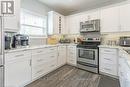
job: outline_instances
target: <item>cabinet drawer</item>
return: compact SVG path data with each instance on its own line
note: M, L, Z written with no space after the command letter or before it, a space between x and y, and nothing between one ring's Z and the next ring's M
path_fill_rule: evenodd
M55 53L51 53L48 55L48 59L53 59L57 60L58 54L57 52L53 52Z
M49 72L53 70L57 67L57 60L50 60L52 61L48 61L47 66L48 73Z
M109 68L104 67L106 68L102 68L101 71L102 72L113 75L117 76L117 71L115 70L113 70Z
M35 66L43 64L51 60L55 60L53 59L57 60L57 53L55 51L54 53L50 53L48 56L48 54L44 54L34 55L32 57L32 66Z
M67 62L69 64L76 65L77 63L78 62L74 59L68 59Z
M32 67L32 79L35 79L47 73L47 72L46 68L47 70L46 64L42 64L44 65L35 66L37 67Z
M77 59L75 55L70 55L66 57L68 58L66 59L72 59L76 60Z
M117 54L117 50L116 49L106 48L100 48L100 52L102 53L111 54L115 54L116 55Z
M111 64L117 64L117 56L115 55L102 54L101 56L100 54L100 62L103 63L105 62Z
M31 57L31 52L32 51L21 51L17 52L14 52L5 54L5 62L11 61L16 59L25 58L23 57L30 56L30 57L28 57L30 60Z
M100 65L100 71L101 71L105 73L107 73L113 75L117 75L117 68L115 67L118 67L114 64L112 64L104 63Z
M44 64L45 63L48 61L46 58L41 58L37 56L39 58L33 58L32 61L32 67L33 67ZM35 55L34 57L36 57Z
M68 54L71 55L75 55L76 53L76 51L74 50L68 50Z
M42 48L44 49L38 49L32 50L32 55L45 54L46 53L45 50L47 48Z
M101 61L100 59L100 64L104 63L103 64L105 63L110 64L115 64L116 66L117 62L118 61L113 61L109 59L102 59Z
M59 46L58 49L60 51L66 51L66 46Z
M49 47L51 48L47 48L47 53L57 52L57 47Z
M68 49L76 49L76 46L68 46Z
M40 49L32 50L32 55L41 54L48 54L53 52L57 52L57 47L51 47L47 48L44 48Z

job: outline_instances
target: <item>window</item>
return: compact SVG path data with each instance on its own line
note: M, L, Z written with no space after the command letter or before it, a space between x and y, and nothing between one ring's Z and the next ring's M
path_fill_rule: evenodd
M31 11L22 10L21 15L21 26L20 33L22 34L26 34L33 37L46 37L47 35L47 17L45 16L41 16L41 15L30 12Z

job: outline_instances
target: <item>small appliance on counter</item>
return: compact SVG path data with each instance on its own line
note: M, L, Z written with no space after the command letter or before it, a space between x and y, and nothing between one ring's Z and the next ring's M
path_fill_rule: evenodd
M120 46L129 47L130 47L130 35L129 37L125 36L121 37L120 36L119 44Z
M13 48L11 47L12 41L12 37L11 36L5 35L5 50Z
M18 48L25 47L29 45L29 37L30 36L21 34L17 34L13 36L12 48Z
M59 43L70 43L72 41L69 39L61 39L60 38Z

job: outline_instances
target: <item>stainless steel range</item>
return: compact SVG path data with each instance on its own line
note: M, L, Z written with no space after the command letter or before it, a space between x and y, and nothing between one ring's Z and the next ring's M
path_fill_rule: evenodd
M77 67L82 69L97 73L98 73L99 63L98 65L99 57L99 53L98 55L99 52L98 45L100 45L100 38L86 38L86 39L81 42L83 43L78 44L77 47Z

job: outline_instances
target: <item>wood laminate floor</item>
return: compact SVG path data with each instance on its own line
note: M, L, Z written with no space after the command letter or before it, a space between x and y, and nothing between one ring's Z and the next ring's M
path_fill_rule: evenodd
M68 65L66 65L56 70L41 78L26 86L24 87L119 87L119 83L117 79L114 79L109 77L96 74L92 73L82 70L76 68Z

